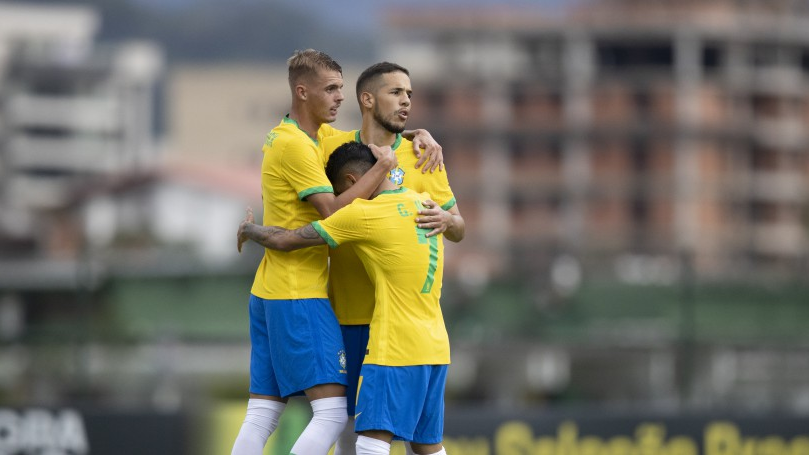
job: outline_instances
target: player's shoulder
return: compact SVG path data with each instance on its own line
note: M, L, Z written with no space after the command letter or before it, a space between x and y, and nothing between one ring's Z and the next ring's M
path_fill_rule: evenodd
M420 201L422 201L433 198L429 192L425 191L418 192L414 190L410 190L412 193L411 197L418 199Z
M393 148L396 154L399 159L410 157L414 157L413 149L413 142L398 134L397 139L392 148Z
M297 127L297 123L287 117L283 117L280 123L270 130L266 135L264 145L269 147L278 145L283 141L287 141L291 138L296 136L302 131Z
M406 172L412 172L409 176L420 180L424 179L427 181L435 180L439 181L445 177L445 170L438 170L431 172L422 173L420 168L414 168L419 159L415 152L414 145L412 141L400 136L401 140L397 141L397 145L395 151L399 164L399 168ZM412 179L410 184L417 185ZM404 179L405 183L409 180Z
M433 199L430 193L426 191L417 191L408 187L402 186L400 194L402 198L419 202L422 202L429 199L429 200Z
M266 135L264 144L262 148L265 152L272 151L280 155L286 156L291 153L303 153L305 157L315 152L313 156L319 156L319 150L318 143L301 130L295 124L285 123L280 124Z
M322 123L318 131L318 136L321 138L325 138L345 133L345 131L340 130L334 127L327 123Z
M321 142L321 147L328 155L341 145L348 142L356 141L358 130L353 130L349 131L340 131L336 134L331 135L323 138Z
M413 142L400 134L398 137L399 147L403 149L404 150L412 150L413 148Z

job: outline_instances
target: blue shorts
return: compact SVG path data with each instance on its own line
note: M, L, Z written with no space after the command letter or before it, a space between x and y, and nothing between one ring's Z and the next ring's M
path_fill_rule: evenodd
M250 379L250 392L256 394L284 397L298 394L316 385L334 383L346 385L345 353L339 326L328 299L268 300L251 295L249 305L251 348Z
M357 395L357 387L367 347L369 334L369 325L341 325L341 328L346 355L347 384L347 414L354 417Z
M397 439L425 444L436 444L442 442L444 418L444 394L448 365L387 366L366 364L362 366L355 417L355 431L382 430L392 432Z

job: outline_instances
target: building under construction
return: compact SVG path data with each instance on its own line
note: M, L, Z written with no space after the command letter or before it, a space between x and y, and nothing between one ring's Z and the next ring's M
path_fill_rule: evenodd
M404 9L391 14L389 39L382 55L411 69L416 93L412 124L428 126L442 141L459 205L471 228L459 257L462 271L484 276L553 270L560 257L574 258L588 274L606 273L630 282L671 283L692 271L702 278L805 277L807 272L807 204L809 97L809 10L808 2L692 1L616 1L584 2L560 16L544 16L531 12L495 9L414 12Z

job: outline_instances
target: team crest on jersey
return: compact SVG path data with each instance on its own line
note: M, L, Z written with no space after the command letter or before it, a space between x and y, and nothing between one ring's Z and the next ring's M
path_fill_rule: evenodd
M397 185L402 185L404 178L405 171L402 168L398 167L390 171L389 176L390 181Z
M275 138L279 135L275 132L272 131L267 134L266 138L265 143L266 146L271 147Z
M346 354L345 350L340 350L338 353L338 360L342 371L346 369Z

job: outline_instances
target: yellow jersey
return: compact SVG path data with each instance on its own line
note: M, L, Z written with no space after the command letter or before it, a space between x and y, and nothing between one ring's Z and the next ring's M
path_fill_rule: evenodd
M323 138L340 132L327 124L322 125L318 131L318 140L313 140L299 126L295 120L285 116L279 125L269 132L262 148L263 154L261 177L263 208L263 226L271 225L294 229L321 218L316 209L304 199L315 193L334 192L331 184L325 175L320 144ZM286 299L327 298L328 247L322 246L290 252L280 252L267 249L257 270L251 291L254 295L266 299Z
M395 190L384 191L372 200L357 199L325 220L312 222L313 226L330 247L335 248L352 244L375 288L376 305L370 325L369 340L364 363L391 366L427 365L450 364L449 342L439 301L443 275L443 235L426 238L427 229L418 228L414 220L417 212L422 206L421 202L430 196L425 193L418 193L403 187Z
M330 261L329 276L329 298L340 325L368 325L371 321L374 309L374 288L370 278L366 274L352 244L329 250ZM414 167L417 161L412 142L398 135L392 147L399 163L398 167L390 172L389 179L397 185L403 185L417 192L428 192L432 199L446 211L455 205L456 201L449 184L446 172L423 173ZM346 142L361 142L359 130L336 133L324 139L321 144L323 150L324 166L335 149Z

